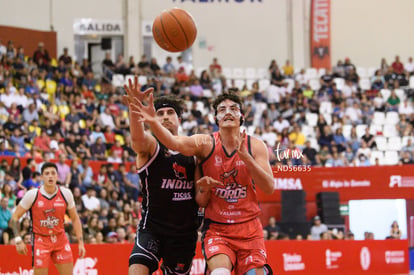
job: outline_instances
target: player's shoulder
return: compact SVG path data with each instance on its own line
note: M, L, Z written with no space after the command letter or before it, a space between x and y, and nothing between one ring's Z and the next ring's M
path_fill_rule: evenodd
M40 188L40 187L36 188L33 188L27 191L24 196L35 196L38 192Z
M264 142L260 139L254 136L248 135L249 140L250 138L250 142L253 146L255 143L257 147L257 145L261 145L263 144L264 146Z
M72 194L72 191L68 188L64 186L59 186L60 191L65 195L68 194Z

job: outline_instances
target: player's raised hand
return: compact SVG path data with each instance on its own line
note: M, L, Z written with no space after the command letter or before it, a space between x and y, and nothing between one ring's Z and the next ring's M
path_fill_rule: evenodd
M128 80L128 85L124 85L124 88L127 94L123 96L123 100L125 104L129 105L133 100L135 98L142 102L146 101L148 99L148 95L152 93L154 89L150 88L143 92L141 92L141 87L138 82L138 76L134 76L134 81L133 83L131 79Z
M23 255L27 255L28 250L26 244L22 241L20 241L16 243L16 249L17 253Z
M130 104L130 111L140 117L139 121L142 122L150 122L154 120L155 120L156 115L156 111L153 103L154 101L152 92L148 98L148 105L144 105L138 98L134 98Z
M245 145L245 142L247 137L246 130L242 130L244 131L237 137L238 143L237 151L240 157L242 158L249 155L249 154Z

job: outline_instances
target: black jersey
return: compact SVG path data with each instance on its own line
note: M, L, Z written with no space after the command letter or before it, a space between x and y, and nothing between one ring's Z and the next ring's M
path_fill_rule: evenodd
M171 151L161 144L157 143L156 152L145 165L138 170L142 186L142 219L139 226L140 230L150 230L156 233L173 236L185 235L195 232L199 225L198 212L198 206L195 200L195 187L194 183L195 161L194 157L188 157L176 152Z

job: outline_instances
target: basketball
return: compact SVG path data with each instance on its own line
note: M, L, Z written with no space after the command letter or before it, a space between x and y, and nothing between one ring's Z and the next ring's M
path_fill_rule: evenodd
M153 36L158 45L163 49L170 52L180 52L185 50L192 46L195 40L197 34L197 30L195 22L191 14L185 10L178 8L172 8L164 11L155 18L152 28Z

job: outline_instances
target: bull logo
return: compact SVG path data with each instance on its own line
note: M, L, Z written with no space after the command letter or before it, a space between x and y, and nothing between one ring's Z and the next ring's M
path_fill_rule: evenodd
M174 172L176 177L179 179L187 179L187 177L186 168L183 166L179 165L175 162L173 165Z
M225 172L222 174L220 176L221 181L226 182L226 181L230 183L235 183L236 181L236 177L238 173L238 169L237 171L234 167L231 171L227 172Z
M313 55L317 55L320 59L322 59L326 56L329 56L329 47L325 46L321 46L319 47L314 47L313 51Z

